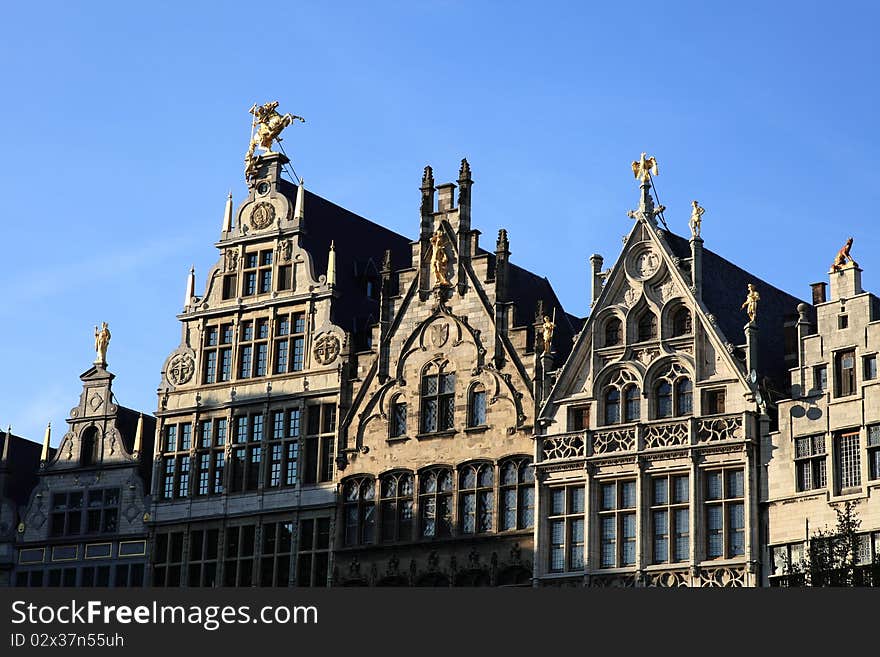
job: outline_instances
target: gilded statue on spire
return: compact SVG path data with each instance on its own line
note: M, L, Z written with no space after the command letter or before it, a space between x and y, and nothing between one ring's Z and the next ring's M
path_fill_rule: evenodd
M551 351L553 334L556 326L549 316L545 315L543 317L542 329L543 353L547 356ZM554 318L555 316L555 307L554 309Z
M831 267L831 273L844 269L849 262L854 267L858 267L858 265L854 260L850 254L850 252L853 242L853 238L849 237L844 246L839 250Z
M431 262L432 269L437 285L445 287L451 286L447 276L448 262L448 258L445 247L445 238L441 228L438 228L432 236L430 242L432 247Z
M632 168L634 175L634 177L642 182L647 182L653 174L653 176L658 175L658 165L656 160L653 156L648 158L644 152L641 155L640 160L632 162Z
M95 343L96 357L95 364L104 366L106 363L106 358L107 350L111 336L107 322L102 322L102 326L100 330L95 325Z
M705 211L705 209L699 205L698 201L694 200L692 203L692 214L689 221L689 227L691 231L691 235L692 239L699 238L701 231L701 218Z
M760 300L760 296L755 287L754 284L748 283L748 292L746 298L741 307L741 308L746 310L750 322L755 322L757 314L757 305Z
M305 118L287 113L283 115L277 113L278 101L272 101L261 105L254 104L249 111L253 116L252 127L252 139L245 158L246 166L246 179L250 180L256 170L256 161L255 150L257 146L263 149L263 154L268 154L273 152L271 148L274 141L283 141L279 134L296 120L303 122Z

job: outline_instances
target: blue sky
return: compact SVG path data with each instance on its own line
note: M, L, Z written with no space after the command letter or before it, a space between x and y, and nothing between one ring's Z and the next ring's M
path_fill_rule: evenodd
M639 193L628 164L644 150L657 157L661 168L656 183L671 229L685 235L692 198L706 207L702 232L706 246L792 294L807 298L811 281L824 280L833 255L851 233L867 289L873 288L877 251L877 72L877 3L753 2L556 3L447 1L372 3L7 3L2 10L0 120L3 265L0 269L0 425L37 440L51 419L56 445L81 388L78 377L93 361L93 325L108 320L113 336L108 355L119 403L152 412L163 361L180 341L178 320L189 266L197 267L197 293L216 252L226 192L243 199L242 160L250 133L249 106L277 98L283 109L307 118L287 131L284 146L310 190L410 237L417 233L420 176L424 164L432 164L437 182L455 179L462 156L473 165L473 220L490 249L500 226L509 229L513 261L550 278L569 311L584 316L588 307L588 257L595 251L614 261Z

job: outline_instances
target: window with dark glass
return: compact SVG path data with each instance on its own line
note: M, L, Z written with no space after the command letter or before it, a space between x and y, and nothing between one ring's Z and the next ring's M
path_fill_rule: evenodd
M471 387L469 395L468 422L468 427L480 427L486 425L486 394L485 389L481 384L477 384Z
M165 424L162 445L160 491L163 499L186 498L191 494L191 476L192 466L190 454L190 449L192 445L192 424L188 422L179 424Z
M705 471L705 501L706 555L708 559L731 558L745 554L744 476L744 471L740 469L720 469Z
M618 318L610 318L605 324L605 333L604 346L614 346L620 344L622 339L621 322Z
M421 519L421 535L425 538L435 538L451 536L454 479L451 470L444 468L432 468L425 471L420 475L419 486L419 504Z
M692 316L689 309L682 307L677 310L673 316L672 329L673 329L672 333L673 337L689 335L693 332L692 325Z
M722 414L726 412L726 392L723 388L718 390L710 390L706 392L706 400L705 409L707 414Z
M380 478L380 511L381 533L380 540L384 542L407 541L412 540L413 524L413 475L409 472L395 472L384 475Z
M604 399L605 411L605 424L614 424L620 422L620 395L619 390L615 387L611 387L606 390Z
M344 481L343 488L344 503L343 508L345 524L344 542L346 546L369 544L374 543L375 531L375 482L372 477L360 477Z
M676 415L679 416L691 415L693 410L693 391L691 381L686 378L679 378L675 384L675 393Z
M494 504L494 465L490 463L480 463L463 466L459 473L459 523L462 534L472 534L490 532L493 528Z
M869 480L880 480L880 425L875 424L867 427L868 461L869 469L868 476Z
M299 455L299 443L300 409L295 409L273 411L271 437L267 446L267 470L265 482L266 487L273 488L295 486L297 478L297 463Z
M225 531L225 540L223 585L227 587L249 587L253 585L254 581L255 537L255 525L245 525L243 526L228 526Z
M629 566L635 563L636 549L635 537L636 533L636 480L618 480L600 484L599 524L600 540L600 568Z
M529 457L522 457L508 460L501 464L499 527L501 531L531 528L534 524L534 468Z
M217 418L200 421L194 464L194 495L201 496L222 493L223 489L223 471L225 454L226 418Z
M455 377L454 373L444 371L443 367L433 363L426 370L422 378L421 394L422 398L421 407L421 427L422 433L430 433L449 430L454 428L454 407Z
M302 474L304 484L311 484L331 481L333 476L334 443L336 426L336 403L314 404L306 408L306 434L304 438L304 458Z
M813 388L818 391L823 392L828 390L827 375L827 366L823 365L813 367Z
M157 533L155 538L154 549L152 553L153 567L153 587L181 587L184 581L182 577L183 559L183 542L184 534L181 530L173 532L167 532Z
M836 354L836 367L838 396L846 396L855 394L856 390L855 363L855 350L848 350Z
M551 572L582 571L585 563L585 526L584 521L585 499L585 490L583 485L564 486L548 488L549 496L548 527L549 540L548 551L548 568Z
M863 378L866 380L872 380L877 378L877 355L875 354L863 357Z
M239 492L257 489L259 485L260 473L263 461L263 446L264 418L261 413L248 416L244 415L238 416L234 419L235 432L233 437L234 445L231 452L232 458L232 469L230 481L230 492Z
M187 582L189 587L217 587L221 583L217 580L218 562L219 528L192 530L189 539L189 550Z
M589 416L590 408L588 404L584 406L576 406L569 409L569 422L568 431L581 431L589 428Z
M629 384L624 391L624 422L634 422L638 421L640 417L641 397L639 387L634 384Z
M82 519L84 503L84 495L82 491L72 492L52 493L51 505L50 536L55 537L80 535L83 531Z
M288 587L291 571L291 553L293 542L293 523L289 521L263 523L262 529L262 546L260 564L260 587Z
M657 385L656 390L656 414L657 418L666 418L672 416L672 387L668 382L664 380Z
M297 371L301 371L304 366L305 314L301 312L294 312L289 314L279 315L275 325L275 347L273 371L277 374Z
M803 491L826 488L827 480L825 435L818 435L795 438L795 461L797 488L798 491Z
M652 477L651 519L652 523L652 545L653 563L683 562L689 559L690 532L689 511L689 478L687 474L672 474Z
M390 438L405 436L407 428L407 404L400 396L392 403L391 414L391 419Z
M250 252L245 254L242 272L243 277L242 296L250 296L258 293L265 293L271 291L272 264L273 256L272 250L265 250L258 252Z
M88 427L82 434L80 448L80 465L85 467L97 464L100 459L100 449L101 441L96 427Z
M296 571L296 585L307 587L326 587L328 583L329 550L330 544L329 518L301 519L299 536Z
M656 339L657 335L657 316L648 310L639 320L638 325L638 340L641 341Z

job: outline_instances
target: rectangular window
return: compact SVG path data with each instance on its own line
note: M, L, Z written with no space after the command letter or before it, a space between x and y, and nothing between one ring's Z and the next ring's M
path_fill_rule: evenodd
M880 425L875 424L867 427L868 456L869 462L869 472L868 476L870 480L880 480Z
M300 526L296 573L296 585L307 587L326 587L328 579L329 551L329 518L301 519Z
M705 495L706 555L708 559L730 558L745 555L744 479L744 471L740 469L720 469L705 472Z
M187 581L190 587L214 587L220 584L217 580L217 569L219 534L219 528L194 530L190 533L188 575Z
M584 511L585 507L585 490L583 484L549 489L550 497L550 511L548 519L548 526L550 538L548 567L551 572L582 571L584 567L585 537Z
M334 439L336 424L336 408L335 403L307 406L307 433L305 440L303 483L309 484L330 481L333 475Z
M795 462L797 490L802 491L817 489L824 489L827 485L825 435L803 437L795 438Z
M217 351L209 351L205 353L205 365L203 379L206 384L216 383L216 379Z
M246 525L226 528L226 548L225 553L223 585L231 587L248 587L252 585L253 581L255 547L255 525Z
M726 392L723 388L719 390L711 390L706 392L706 412L709 414L722 414L726 412Z
M219 350L220 363L218 381L228 381L231 379L232 369L232 352L231 348L224 348Z
M223 277L222 299L227 300L235 297L236 281L236 274L228 274Z
M589 428L589 418L590 406L578 406L570 409L569 414L569 431L582 431Z
M689 560L689 477L686 473L678 475L663 475L652 478L652 495L651 516L653 523L653 563L681 562Z
M813 368L813 386L816 391L823 392L827 391L828 387L827 380L827 365L820 365Z
M84 504L83 492L70 492L68 493L52 493L52 504L50 532L50 536L55 537L80 535L82 528L82 519Z
M293 522L284 522L264 523L262 529L262 545L260 567L260 586L267 587L284 587L288 586L291 568L291 552L293 541Z
M286 290L290 290L292 286L292 269L291 265L281 265L278 269L278 285L277 289L280 291Z
M861 468L859 431L840 434L837 441L837 458L839 487L841 492L848 489L861 487Z
M293 347L292 368L293 371L301 371L304 366L304 339L302 336L293 338L292 343Z
M848 315L843 314L838 316L838 330L847 329L849 325L848 322Z
M636 554L635 532L636 526L635 508L636 504L636 480L618 480L600 483L600 504L599 517L600 539L600 567L604 568L629 566L635 564Z
M854 350L847 350L837 354L835 358L838 396L846 396L855 394L856 390L855 363L855 354Z
M877 355L875 354L863 357L863 378L866 380L872 380L877 378Z

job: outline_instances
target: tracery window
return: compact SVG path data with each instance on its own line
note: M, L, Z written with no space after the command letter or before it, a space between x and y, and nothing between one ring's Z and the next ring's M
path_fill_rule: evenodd
M654 387L654 396L655 418L679 417L691 415L693 411L693 387L687 370L679 363L673 362L664 373L657 378Z
M507 460L500 465L500 508L499 529L502 531L531 528L534 524L534 468L530 458L522 457Z
M380 500L381 538L382 542L407 541L412 539L413 515L413 475L409 472L396 472L383 475L380 479Z
M615 387L611 387L606 390L605 397L605 424L614 424L620 422L620 395L619 390Z
M479 383L472 386L469 393L468 410L468 427L481 427L486 425L486 391L482 384Z
M655 339L657 338L657 317L652 311L645 311L638 323L638 341L640 342Z
M693 332L692 323L692 316L690 310L684 306L675 311L672 322L672 336L675 337L689 335Z
M459 513L461 530L463 534L485 533L493 530L494 498L493 488L494 484L494 466L490 463L468 464L462 467L459 474Z
M421 429L422 433L431 433L453 429L454 423L454 408L455 374L444 370L445 365L440 365L433 363L426 368L422 377Z
M390 437L393 438L405 436L407 429L407 405L404 397L397 396L392 403L391 409Z
M635 384L630 384L626 386L624 394L624 422L635 422L639 420L640 416L641 397L639 387Z
M614 346L620 344L622 339L621 330L621 321L617 317L606 320L604 334L604 346Z
M621 417L625 423L638 421L640 414L640 391L636 377L629 369L620 369L612 375L605 387L603 396L604 410L604 424L609 425L621 422ZM621 397L623 397L623 415L621 415Z
M424 538L434 538L451 536L452 518L452 499L454 484L453 475L451 469L439 467L426 470L420 475L419 488L419 503L421 518L421 533Z
M343 486L345 527L344 541L346 546L369 544L373 543L375 532L375 482L372 477L361 477L346 481Z

